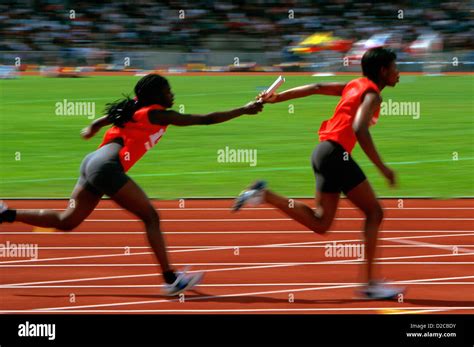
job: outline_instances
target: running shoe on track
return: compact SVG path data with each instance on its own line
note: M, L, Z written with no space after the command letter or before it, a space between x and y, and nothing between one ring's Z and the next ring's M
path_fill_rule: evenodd
M256 205L263 203L263 190L266 188L267 184L265 181L257 181L247 189L241 192L237 198L235 199L234 204L232 208L233 211L237 211L241 209L245 204Z
M399 294L403 294L407 288L403 287L395 287L387 285L382 282L371 282L368 286L358 292L360 295L367 299L378 300L385 300L396 299Z
M166 284L163 289L163 294L169 296L175 296L187 290L189 290L200 283L205 273L199 272L190 274L185 270L177 273L177 277L176 281L172 284Z

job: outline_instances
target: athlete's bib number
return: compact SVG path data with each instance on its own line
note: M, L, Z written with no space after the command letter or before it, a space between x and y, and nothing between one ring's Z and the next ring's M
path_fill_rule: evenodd
M149 142L148 140L145 144L145 147L147 151L154 147L164 133L164 129L159 129L161 130L149 136Z

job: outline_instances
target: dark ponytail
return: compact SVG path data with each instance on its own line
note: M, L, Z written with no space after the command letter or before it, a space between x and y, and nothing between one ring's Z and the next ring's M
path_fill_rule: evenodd
M125 123L129 121L133 121L132 116L133 118L134 113L143 105L139 105L138 101L133 99L126 95L125 98L117 100L111 103L107 103L105 108L104 113L109 121L116 126L123 128Z
M163 89L169 86L168 81L163 77L157 74L149 74L138 81L134 89L136 97L133 100L129 95L124 95L124 98L107 104L104 110L104 114L111 123L119 127L124 127L125 123L132 121L133 123L133 116L136 111L142 107L154 104L163 104Z

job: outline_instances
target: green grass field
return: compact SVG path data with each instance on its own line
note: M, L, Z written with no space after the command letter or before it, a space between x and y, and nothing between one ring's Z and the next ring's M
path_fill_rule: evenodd
M309 159L312 151L318 141L317 132L322 121L330 117L338 101L337 97L315 96L265 107L265 111L257 116L245 116L226 123L212 126L176 127L171 126L159 144L140 161L129 173L151 197L164 198L233 196L255 178L265 178L275 190L290 196L312 196L315 186ZM95 149L100 142L104 131L94 138L86 142L79 137L79 131L91 121L86 116L56 116L55 104L64 100L95 102L98 116L105 103L117 99L123 93L130 93L139 77L92 77L76 79L57 79L38 77L23 77L16 80L0 80L0 198L19 197L68 197L77 179L79 166L84 156ZM408 75L402 77L397 88L386 88L382 94L385 100L412 102L420 102L421 114L419 120L409 116L381 116L378 125L371 129L374 139L383 158L398 172L399 184L397 189L388 188L384 180L357 146L352 154L364 170L380 196L408 197L415 196L447 197L474 196L474 110L473 95L474 75L432 77ZM184 104L186 113L204 113L237 107L252 99L258 92L257 88L269 85L274 80L273 76L181 76L169 78L175 93L175 109ZM226 147L237 149L257 149L257 166L252 167L247 163L218 163L217 151ZM318 81L347 81L355 76L320 77L302 76L288 76L285 88ZM289 104L294 105L294 113L289 113Z

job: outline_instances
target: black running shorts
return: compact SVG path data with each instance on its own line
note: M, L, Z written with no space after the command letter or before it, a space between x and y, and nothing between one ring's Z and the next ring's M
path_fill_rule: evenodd
M364 181L366 177L362 170L347 151L338 143L331 141L323 141L314 149L312 156L312 165L316 178L317 192L338 193L342 192L347 195L352 189Z
M122 147L119 143L109 143L86 156L83 161L80 168L80 178L77 184L98 195L104 195L112 196L127 183L130 178L127 176L120 162L119 153Z

